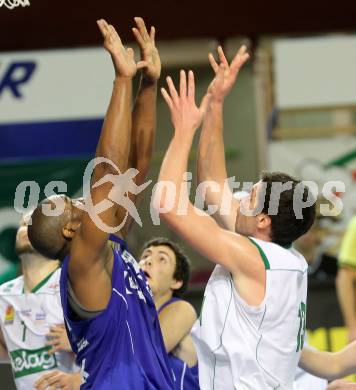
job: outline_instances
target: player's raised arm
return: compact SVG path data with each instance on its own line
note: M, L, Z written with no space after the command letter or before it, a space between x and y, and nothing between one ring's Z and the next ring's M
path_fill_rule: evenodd
M221 205L224 188L231 202L231 210L226 216L219 212L214 214L214 218L223 226L231 231L235 231L235 222L237 209L238 205L236 200L232 197L232 193L226 183L227 175L224 146L223 133L223 102L235 83L239 71L249 57L246 51L246 47L242 46L231 63L229 64L221 47L218 48L220 66L215 60L212 54L209 54L209 60L216 76L210 85L208 90L211 96L210 102L203 120L203 125L199 144L197 166L197 174L198 184L207 181L213 181L218 184L220 191L207 188L206 197L206 205Z
M173 206L169 212L162 212L161 217L188 243L205 257L216 263L222 264L233 273L239 273L240 277L247 276L260 282L264 290L264 269L263 262L259 260L258 252L248 239L235 233L220 228L215 220L194 207L189 200L186 181L183 181L183 176L187 169L188 157L195 132L200 125L210 99L209 94L204 97L200 107L196 106L195 99L194 72L189 72L188 88L185 72L181 70L180 81L180 93L177 92L171 78L167 78L169 93L163 88L162 93L171 112L171 117L175 130L174 135L164 158L159 177L160 182L168 181L172 183L176 190L174 199L169 199L161 195L160 191L156 191L154 203L157 210L164 210L166 203ZM179 210L179 203L188 205L184 211Z
M119 36L113 26L107 24L104 20L99 20L98 25L104 39L104 46L111 56L113 61L116 77L110 102L106 115L96 151L96 158L103 158L112 163L101 163L95 166L92 176L90 195L92 206L86 201L87 212L83 213L80 229L74 237L70 253L71 259L69 265L69 277L74 291L78 300L87 310L100 310L105 308L111 294L110 261L106 243L110 232L101 229L89 214L89 209L106 200L111 192L121 190L113 187L113 183L109 178L118 175L117 167L122 174L128 167L128 163L131 135L131 114L132 78L136 73L138 66L144 66L142 62L136 65L132 49L126 49L123 45ZM120 225L122 221L117 218L118 203L112 203L112 206L101 212L97 212L100 219L106 226L113 227ZM95 185L102 178L103 184Z
M155 135L156 123L157 82L160 76L161 70L161 64L160 57L155 42L155 28L151 27L149 34L144 21L141 17L135 17L136 26L132 30L140 49L141 59L145 64L142 70L140 84L134 107L132 114L132 126L131 143L129 159L129 166L139 170L134 180L137 185L143 184L146 178L149 169L152 156ZM126 235L131 226L133 220L130 215L121 234ZM130 194L130 197L137 207L140 200L142 193L140 195Z
M335 353L321 351L308 347L303 348L301 357L299 362L299 366L310 374L324 378L328 380L332 380L345 377L345 376L356 373L356 342L353 342L343 349Z

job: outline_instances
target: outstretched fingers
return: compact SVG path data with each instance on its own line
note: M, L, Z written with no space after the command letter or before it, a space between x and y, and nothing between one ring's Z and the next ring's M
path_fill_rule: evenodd
M220 63L224 64L227 67L229 67L229 64L227 60L222 47L220 46L218 46L218 53L220 61Z
M185 99L187 95L187 87L186 74L184 70L181 70L180 73L180 98L183 99L181 98Z
M170 95L173 101L173 103L178 104L179 100L179 97L176 89L173 82L172 78L169 75L166 80L167 82Z
M195 101L195 82L194 75L193 71L190 70L188 74L188 100L193 101Z
M218 73L219 67L219 66L214 57L210 52L208 56L209 60L209 61L216 75L217 71Z
M140 32L137 28L133 27L132 30L133 33L136 39L136 40L140 47L144 47L145 46L145 42Z
M174 108L173 107L173 102L171 98L165 88L161 88L161 92L163 97L167 104L170 109Z
M245 45L242 45L241 47L235 56L231 63L231 69L234 71L238 71L245 63L249 58L249 54L247 53L247 49Z
M144 41L146 41L150 40L150 37L147 31L147 29L144 20L140 17L136 17L134 18L137 28L139 31Z
M115 26L109 25L110 39L111 42L119 41L117 42L121 43L121 40L115 28L113 27Z
M107 23L104 19L99 19L101 20L97 20L97 24L102 35L104 39L105 39L109 32L108 24Z
M151 26L150 35L150 37L153 43L155 43L155 39L156 31L154 26Z

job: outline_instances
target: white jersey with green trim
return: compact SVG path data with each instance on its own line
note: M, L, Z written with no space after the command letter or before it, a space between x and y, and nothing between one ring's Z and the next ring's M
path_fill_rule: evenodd
M307 264L303 256L292 248L288 250L276 244L250 238L258 248L266 268L266 289L264 299L258 307L249 306L237 292L230 272L220 265L216 266L206 287L200 316L192 330L193 340L197 351L199 364L199 382L202 390L223 390L227 389L250 390L292 390L297 366L303 346L306 324L307 276Z
M24 293L24 282L23 275L0 286L0 325L10 357L14 379L18 390L28 390L34 388L34 383L46 372L57 369L67 372L76 371L73 356L70 352L61 352L50 355L47 351L51 348L45 344L50 340L46 336L52 326L64 323L59 290L60 269L57 269L40 283L29 293Z

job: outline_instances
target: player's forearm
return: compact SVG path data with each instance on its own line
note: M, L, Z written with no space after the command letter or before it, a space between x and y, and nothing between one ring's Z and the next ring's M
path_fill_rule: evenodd
M110 160L117 165L121 172L123 172L127 169L131 138L131 109L132 87L132 79L127 77L117 77L115 81L111 98L104 122L97 148L96 153L96 157L104 157Z
M186 181L183 180L183 174L187 171L188 159L193 140L193 136L188 132L183 136L174 136L168 148L162 164L159 176L159 181L168 181L174 185L175 190L175 194L170 212L163 214L167 217L177 215L178 211L179 203L189 202L189 200ZM165 198L157 199L155 197L155 204L158 209L163 209L167 201Z
M198 154L197 172L198 176L198 183L209 180L213 180L219 183L223 183L227 177L225 158L223 134L223 107L222 103L211 102L204 119L199 145Z
M341 363L340 354L336 353L326 352L317 350L307 346L303 348L302 354L300 359L299 366L304 370L313 375L330 380L336 379L341 377L343 373L343 369Z
M339 269L336 281L336 286L337 294L343 316L345 324L348 328L356 327L355 304L354 277L353 272L347 269L342 268Z
M208 186L205 195L205 205L211 205L218 206L218 210L223 211L222 213L218 212L213 214L213 216L221 226L229 230L234 230L235 224L236 209L237 205L232 196L232 192L227 183L227 175L223 135L223 106L222 102L213 102L210 105L204 119L202 131L199 144L197 170L198 182L212 181L214 185L218 184L220 191L214 190Z
M138 185L143 183L148 172L152 156L156 125L156 111L157 89L157 82L150 81L142 77L137 97L135 103L132 115L132 130L130 156L129 163L130 167L136 168L139 172L135 180Z
M128 166L137 169L138 173L133 180L138 185L143 184L148 173L152 157L156 126L156 111L157 89L157 82L147 80L142 76L138 93L132 114L132 124L131 143L129 157ZM129 231L134 220L129 216L126 221L125 225L120 232L121 236L125 237ZM137 207L144 193L137 194L129 194L130 199ZM117 216L119 220L125 219L126 210L119 208L117 212Z

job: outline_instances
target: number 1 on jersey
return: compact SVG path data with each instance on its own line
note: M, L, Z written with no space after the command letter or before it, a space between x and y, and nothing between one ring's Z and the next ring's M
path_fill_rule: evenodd
M26 332L27 328L25 322L23 321L21 321L21 325L23 325L23 328L22 341L25 342L26 336Z

